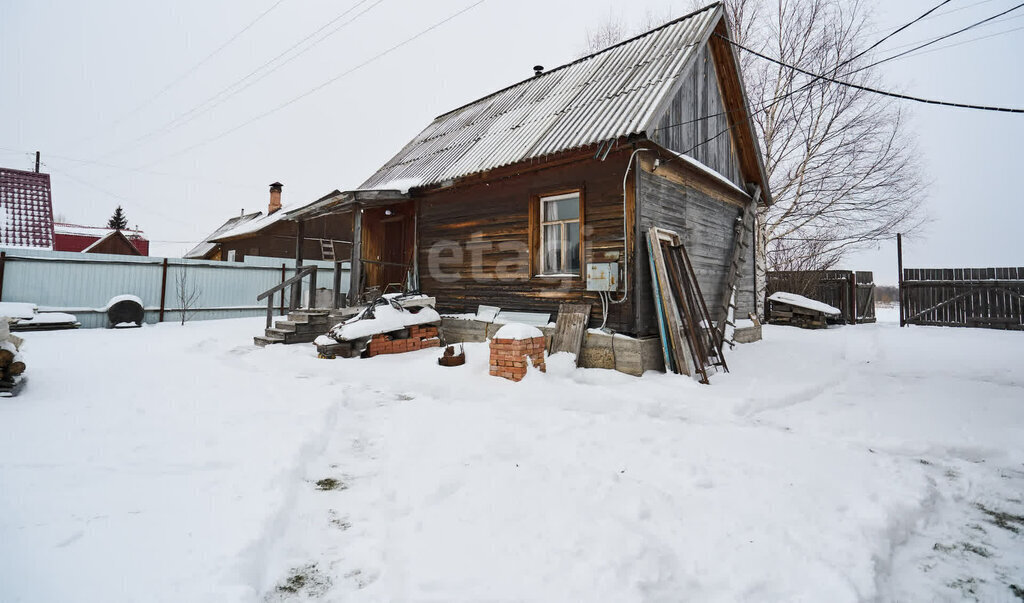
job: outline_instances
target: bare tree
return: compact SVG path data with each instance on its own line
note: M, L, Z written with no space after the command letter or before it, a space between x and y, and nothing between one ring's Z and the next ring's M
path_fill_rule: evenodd
M179 305L182 326L194 315L194 309L201 295L201 290L195 282L189 271L188 265L183 263L178 271L176 275L176 286L175 291Z
M925 190L915 142L907 127L907 116L895 100L808 76L740 50L739 55L755 127L763 146L766 169L775 204L759 213L765 265L770 269L826 269L838 263L846 253L893 237L897 231L912 232L923 224L922 202ZM861 0L725 0L733 38L745 46L807 71L866 86L880 85L871 54L862 54L868 46L869 7Z
M591 54L599 51L623 40L628 37L629 28L621 16L610 12L607 18L595 28L586 28L585 33L586 44L584 49L580 52L580 56Z
M621 15L611 12L603 22L596 27L585 29L586 46L579 56L583 56L597 52L631 37L645 32L665 24L673 18L670 9L658 13L647 8L636 25L631 25Z
M893 237L896 232L912 232L923 224L922 204L925 190L916 146L907 124L907 116L895 100L808 76L737 49L756 133L760 139L774 205L759 212L759 270L825 269L835 266L846 253ZM870 45L868 29L870 9L864 0L724 0L732 37L740 44L808 72L867 86L878 85L878 71L870 66L873 56L861 53ZM607 46L625 37L628 26L612 21L588 33L589 46Z

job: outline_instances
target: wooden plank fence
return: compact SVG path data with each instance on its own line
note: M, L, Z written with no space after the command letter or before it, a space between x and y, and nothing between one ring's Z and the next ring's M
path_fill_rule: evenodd
M992 328L999 329L1024 330L1024 267L992 268L903 269L900 285L900 310L901 324Z
M875 322L875 287L872 271L828 270L826 271L768 271L767 276L766 298L776 292L782 291L799 295L825 303L840 309L843 322L850 324ZM765 307L769 306L766 300Z

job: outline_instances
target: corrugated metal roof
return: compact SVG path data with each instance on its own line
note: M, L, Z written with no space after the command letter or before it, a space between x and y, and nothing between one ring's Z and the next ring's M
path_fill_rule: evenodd
M434 184L507 165L646 131L654 125L661 102L671 93L683 69L720 15L717 3L630 40L509 87L439 117L359 188L364 189L394 188L394 181L418 182L418 186Z

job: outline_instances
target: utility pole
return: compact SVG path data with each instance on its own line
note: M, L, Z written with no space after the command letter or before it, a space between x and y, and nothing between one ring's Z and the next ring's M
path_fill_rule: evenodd
M39 173L40 167L40 152L36 150L35 159L35 173Z

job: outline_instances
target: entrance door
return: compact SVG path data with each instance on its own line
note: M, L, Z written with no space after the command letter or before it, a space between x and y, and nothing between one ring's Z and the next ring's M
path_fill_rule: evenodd
M366 288L378 287L382 292L389 284L399 284L391 287L390 291L400 290L406 281L408 272L411 268L414 243L414 217L412 201L386 207L365 209L363 215L363 237L362 254Z

